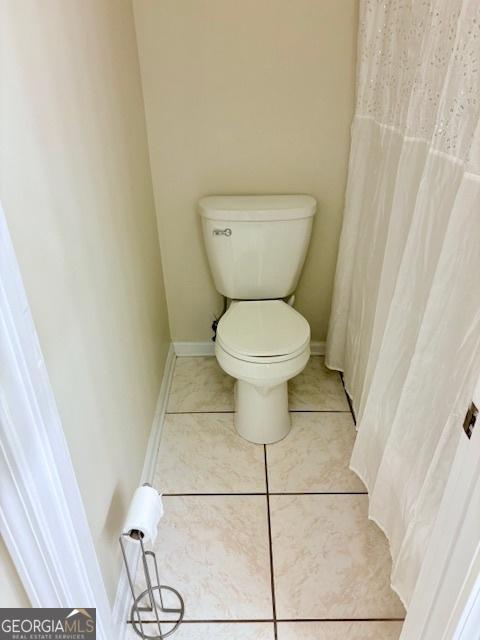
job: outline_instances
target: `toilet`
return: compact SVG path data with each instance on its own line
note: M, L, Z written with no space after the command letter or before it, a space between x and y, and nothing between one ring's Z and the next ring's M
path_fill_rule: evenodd
M281 440L288 434L291 424L288 408L288 380L300 373L307 364L310 354L310 328L306 319L293 308L294 296L309 244L316 202L313 197L306 195L259 196L208 196L199 200L199 210L208 260L216 289L229 301L228 309L218 322L214 354L223 370L236 379L234 423L237 431L244 438L254 443L267 444Z

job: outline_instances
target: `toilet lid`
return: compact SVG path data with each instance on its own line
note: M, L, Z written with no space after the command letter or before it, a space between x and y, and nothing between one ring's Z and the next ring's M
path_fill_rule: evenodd
M310 328L306 319L292 307L280 300L263 300L261 301L249 301L233 302L224 316L220 319L217 330L217 338L222 347L233 355L253 356L258 357L278 356L291 354L302 348L310 339Z

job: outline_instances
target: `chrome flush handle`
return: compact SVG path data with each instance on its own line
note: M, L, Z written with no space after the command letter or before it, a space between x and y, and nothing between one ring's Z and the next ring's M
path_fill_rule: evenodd
M226 236L228 237L232 235L232 231L230 228L226 228L224 229L214 229L212 233L216 236Z

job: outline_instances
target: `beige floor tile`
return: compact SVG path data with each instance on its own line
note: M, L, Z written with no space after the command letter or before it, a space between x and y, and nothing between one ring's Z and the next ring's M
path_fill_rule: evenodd
M177 357L167 409L168 412L184 412L233 411L233 388L234 380L221 369L215 357Z
M278 628L278 640L399 640L403 622L361 622L305 622L279 623Z
M213 356L206 357L177 357L167 410L169 412L184 412L233 411L233 388L235 380L222 370ZM328 370L324 365L324 357L313 356L302 373L289 381L289 404L291 410L334 411L349 411L349 407L346 399L338 372Z
M184 623L171 637L176 640L274 640L273 624L267 623ZM139 636L130 628L127 634L127 640L139 640ZM153 631L149 631L146 627L148 633L152 636L154 635Z
M404 610L398 598L391 590L389 584L391 564L387 542L381 531L367 519L368 497L361 495L317 495L313 496L274 496L270 497L277 617L286 619L325 618L331 619L360 618L395 618L404 616Z
M267 447L269 486L270 492L365 492L365 487L358 477L348 467L356 433L351 413L309 413L292 413L292 430L284 440Z
M350 411L344 392L339 372L327 370L324 364L324 358L319 356L313 356L302 373L292 379L289 383L289 406L291 410L337 411Z
M266 498L262 496L201 496L195 497L164 497L165 515L160 524L154 549L158 554L161 583L177 588L185 600L185 620L263 620L272 618L272 611Z
M166 493L220 493L265 492L265 471L263 446L250 443L239 436L235 430L233 422L233 414L211 413L195 413L191 414L168 414L165 420L155 478L154 485L159 491Z

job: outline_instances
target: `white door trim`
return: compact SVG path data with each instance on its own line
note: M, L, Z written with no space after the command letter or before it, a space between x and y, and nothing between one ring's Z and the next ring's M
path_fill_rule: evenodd
M96 554L69 452L33 321L3 211L0 205L0 503L0 531L33 607L97 607L97 637L102 640L111 640L111 612Z
M408 611L400 640L473 640L479 636L472 635L472 625L480 619L480 584L479 578L480 563L480 424L477 424L470 439L462 432L435 524ZM480 404L480 384L474 396L475 404Z
M469 576L466 582L457 606L452 613L452 618L453 624L448 628L452 631L447 630L453 640L471 640L475 638L475 634L478 635L480 627L480 549L475 559Z

